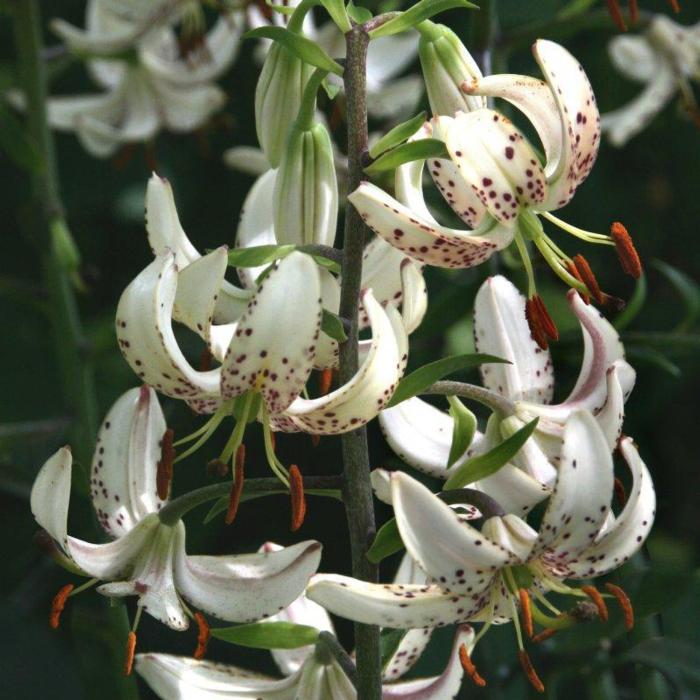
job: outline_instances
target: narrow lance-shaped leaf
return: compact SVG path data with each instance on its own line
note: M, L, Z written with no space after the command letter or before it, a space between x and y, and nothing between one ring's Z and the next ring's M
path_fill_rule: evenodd
M391 407L422 392L437 381L454 372L488 363L509 363L509 361L489 354L474 353L447 357L425 365L405 376L398 386L390 402L387 407Z
M224 641L242 646L264 649L292 649L315 644L318 639L319 631L314 627L286 622L262 622L228 627L211 629L211 635Z
M513 458L528 440L536 428L539 418L536 418L498 445L485 453L467 461L452 474L445 484L445 490L461 488L492 475Z
M373 542L366 554L367 559L372 563L377 564L385 558L403 549L404 545L400 535L397 523L395 518L390 518L377 532Z
M286 16L291 16L296 11L296 6L281 5L273 3L268 0L265 0L267 6L274 11Z
M376 142L369 150L369 154L374 160L383 153L399 145L415 134L420 127L426 120L426 113L424 111L408 120L394 127Z
M643 271L641 275L637 280L634 291L624 310L617 316L613 322L614 326L618 331L628 327L640 313L646 301L647 295L647 285L646 276Z
M256 267L274 262L286 256L295 250L309 254L319 266L323 267L334 273L340 273L340 265L335 261L320 255L308 252L305 246L285 245L266 245L237 248L228 252L228 264L237 267Z
M245 33L244 38L264 38L276 41L282 45L303 61L320 69L342 76L343 68L335 61L317 44L309 39L282 27L264 26Z
M326 335L339 342L345 342L347 338L341 319L335 314L323 308L321 325L321 329Z
M39 173L44 169L44 163L40 152L36 143L30 136L19 119L15 115L4 103L0 101L0 151L4 152L18 166L26 171L34 174Z
M341 31L344 34L351 30L352 26L349 19L343 0L320 0L321 4Z
M446 397L450 405L449 413L453 420L453 430L451 446L447 466L448 470L462 457L472 443L477 426L477 419L473 412L468 409L456 396Z
M686 313L684 319L677 325L676 332L689 329L697 319L700 314L700 285L685 273L663 261L656 259L653 263L654 267L662 273L673 286L682 298L685 308Z
M443 142L437 139L427 138L421 140L403 144L385 153L363 170L367 175L376 175L383 172L392 171L404 164L412 161L436 158L442 159L450 157Z
M347 12L353 21L359 24L363 24L373 18L372 12L367 8L359 7L351 0L348 1L346 8Z
M371 38L375 39L379 37L402 33L414 27L423 21L441 12L456 8L479 9L478 6L466 0L421 0L416 5L369 32Z

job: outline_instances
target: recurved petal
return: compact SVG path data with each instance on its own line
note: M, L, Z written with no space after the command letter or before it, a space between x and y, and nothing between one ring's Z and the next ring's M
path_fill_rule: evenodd
M134 668L141 675L158 697L164 700L229 700L237 699L268 700L294 700L297 696L298 676L277 680L251 671L220 663L164 654L137 654Z
M311 258L303 253L293 252L275 264L273 270L260 285L239 322L221 369L221 394L227 398L233 398L251 389L261 393L271 413L279 413L285 410L301 392L312 369L319 335L322 315L320 282L317 267Z
M596 160L600 142L600 118L596 101L591 85L580 63L562 46L554 42L540 39L533 45L533 54L545 76L558 107L561 120L562 136L561 158L555 171L548 173L549 194L546 205L548 209L557 209L568 203L578 186L586 179Z
M370 228L383 239L415 260L440 267L455 268L465 268L477 265L489 258L493 253L509 244L513 235L512 229L501 226L493 219L487 219L476 231L463 231L442 226L432 218L428 219L420 210L403 204L372 184L364 181L348 198Z
M478 352L490 354L508 360L510 364L489 364L480 366L482 381L486 387L514 401L524 400L539 403L548 403L552 397L554 382L550 350L542 350L532 338L525 314L525 299L515 286L503 276L498 275L489 278L481 285L476 297L474 311L474 330L475 346Z
M607 440L611 453L615 449L622 432L625 413L625 398L620 379L620 374L625 372L625 366L630 367L624 360L617 360L607 372L607 394L605 404L595 416Z
M566 565L568 561L574 559L593 542L598 535L610 512L614 478L612 457L605 436L590 412L578 411L571 416L566 424L557 481L541 523L539 537L534 549L535 553L544 551L543 559L554 566Z
M608 52L611 60L616 69L626 77L642 83L646 83L652 80L659 67L661 59L660 54L654 51L647 38L640 36L617 35L608 42Z
M162 393L175 398L188 399L202 399L217 398L219 394L220 373L218 369L205 372L196 371L185 358L174 335L171 322L178 281L178 271L173 254L168 253L158 257L140 273L124 291L118 305L116 325L119 344L124 357L139 377Z
M67 543L67 518L70 499L72 464L72 456L69 446L61 448L48 459L39 471L32 487L30 499L31 510L38 524L48 532L51 536L64 550Z
M157 464L161 457L161 442L167 426L155 392L151 387L143 386L128 391L117 400L108 413L99 431L91 470L90 491L97 518L107 533L114 537L122 537L148 514L156 512L164 502L158 498L156 486Z
M196 607L206 613L222 619L234 622L251 622L277 613L291 604L303 591L311 576L316 570L320 561L321 545L314 541L305 541L276 552L229 556L188 556L181 550L176 561L175 581L178 591Z
M514 562L515 558L513 554L497 544L462 519L447 505L416 480L401 472L392 472L392 499L397 524L407 551L433 580L446 590L467 595L477 595L487 588L496 572L502 567Z
M368 314L372 330L372 343L358 372L344 385L325 396L309 400L298 396L285 412L302 430L316 434L336 434L357 428L375 417L390 399L403 371L403 350L407 345L407 337L400 316L392 304L385 309L374 299L371 291L365 291L362 302Z
M462 625L457 629L449 661L442 674L437 677L407 681L389 685L383 685L383 700L451 700L456 697L461 686L464 672L460 659L460 648L464 645L470 652L473 646L474 632L470 625Z
M332 613L359 622L393 628L412 628L442 626L470 619L486 603L487 595L463 596L447 591L436 585L374 584L339 575L320 574L313 577L307 591L307 595Z
M163 80L153 80L153 90L157 97L160 108L160 115L165 126L171 131L178 133L188 133L201 127L211 118L213 114L221 109L226 103L226 93L216 85L210 84L181 86L172 84Z
M622 565L642 546L652 526L656 510L656 499L652 479L631 438L624 438L620 443L620 450L632 474L633 479L627 502L618 517L613 519L611 524L604 528L594 543L581 554L578 561L567 563L572 576L583 578L602 575Z

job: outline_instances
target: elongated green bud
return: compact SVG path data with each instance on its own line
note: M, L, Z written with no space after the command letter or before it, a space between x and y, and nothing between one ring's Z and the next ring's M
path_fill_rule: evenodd
M314 244L333 245L336 232L338 208L338 188L331 139L325 126L320 123L313 123L305 128L296 122L289 134L286 148L283 154L276 179L273 199L275 232L279 243L299 245Z
M483 77L480 69L467 49L455 33L445 26L426 21L418 26L421 36L419 43L419 55L429 100L433 114L453 116L457 111L469 112L487 106L485 97L467 95L461 89L462 82Z
M270 164L275 169L280 163L290 128L296 118L301 104L305 86L315 68L304 62L279 43L273 43L266 57L256 89L255 102L256 128L258 140Z

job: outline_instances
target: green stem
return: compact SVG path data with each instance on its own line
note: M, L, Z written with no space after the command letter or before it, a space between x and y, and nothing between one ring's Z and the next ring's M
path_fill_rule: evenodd
M231 483L227 481L207 486L194 490L172 500L158 512L159 518L164 525L173 526L187 513L200 505L219 498L229 496L231 489ZM244 483L243 495L268 493L273 494L287 492L277 477L265 478L247 479ZM304 481L304 487L306 491L339 489L341 485L341 478L337 476L305 476Z
M86 357L87 343L82 331L76 302L69 278L69 272L54 244L52 230L65 224L60 196L53 140L47 121L47 80L42 55L41 19L37 0L18 0L13 3L14 29L18 63L27 104L27 127L42 156L43 167L32 175L32 194L36 212L42 218L37 223L38 241L46 283L63 399L72 417L71 440L77 460L83 466L84 474L79 486L84 494L88 492L87 472L98 424L98 417L92 366ZM109 646L114 656L105 661L112 697L122 700L139 698L135 680L121 676L122 653ZM99 627L117 644L126 639L128 628L125 607L110 608L105 605L100 612ZM105 682L105 669L90 668L86 668L86 683L96 688ZM92 630L86 628L75 641L82 647L92 647L94 642Z
M480 403L505 416L509 416L515 414L515 405L509 400L497 393L480 386L454 381L446 380L437 382L421 392L421 394L432 395L457 396L462 398L471 399Z
M354 686L357 687L358 682L356 666L350 657L334 635L328 631L324 631L319 634L319 640L317 644L317 653L332 655L343 670L345 674Z
M378 569L365 557L376 531L366 428L362 428L341 435L344 470L344 499L350 539L353 577L375 583L378 579ZM355 191L363 177L363 162L367 154L368 139L366 95L366 66L369 38L366 27L356 25L346 36L346 56L344 82L347 106L348 155L348 192ZM343 273L339 313L342 318L349 319L348 340L340 346L339 371L341 384L349 381L358 369L358 314L362 272L362 258L365 241L366 227L359 214L353 207L346 207L343 258ZM355 637L358 678L358 700L382 700L379 627L355 623Z

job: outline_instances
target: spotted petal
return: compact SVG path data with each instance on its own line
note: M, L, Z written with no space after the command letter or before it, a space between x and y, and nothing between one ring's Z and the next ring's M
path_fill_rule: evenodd
M433 119L433 128L435 137L443 140L452 160L458 168L458 174L479 198L492 217L502 223L512 227L522 206L542 204L546 196L545 175L532 148L523 135L506 117L490 109L481 109L467 113L458 112L455 117L441 116Z
M392 499L397 524L407 550L425 572L445 589L459 594L478 595L488 587L496 571L501 567L513 562L513 554L495 543L461 518L447 505L416 480L401 472L392 472Z
M206 613L225 620L236 622L249 622L275 614L288 606L303 592L310 577L316 570L320 561L321 545L314 541L306 541L275 552L228 556L187 556L181 549L175 563L175 579L178 591L196 607Z
M158 257L137 276L122 294L117 310L117 335L123 355L134 371L146 382L162 393L177 398L207 399L217 398L219 393L220 370L201 372L191 366L182 353L173 332L171 321L177 286L178 273L174 255L167 253Z
M138 654L136 658L135 665L136 671L144 678L156 695L164 700L230 700L234 699L269 700L294 700L297 696L298 674L279 680L233 666L207 661L200 661L187 657L180 657L164 654Z
M66 446L61 448L49 458L39 471L32 487L30 502L32 513L38 524L43 528L65 549L67 542L67 521L71 487L72 456L70 447Z
M271 413L279 413L285 410L300 394L312 369L322 316L320 281L317 268L311 257L298 252L293 252L276 264L269 276L261 283L237 326L233 340L223 362L221 374L221 394L227 398L233 398L249 390L260 391Z
M462 596L447 591L436 585L375 584L340 575L320 574L313 577L307 591L308 596L331 612L345 618L368 624L407 629L441 626L470 619L486 603L486 596Z
M480 288L475 300L474 317L474 329L475 345L478 352L492 354L507 360L511 364L488 364L481 367L482 380L485 387L500 394L513 401L529 401L547 404L551 399L553 391L553 374L550 352L538 347L532 338L525 316L525 300L514 285L503 276L498 275L487 279Z
M366 291L363 298L364 307L368 313L372 330L372 343L358 372L344 385L322 397L310 400L299 397L288 407L285 413L302 430L317 434L336 434L357 428L375 417L390 399L403 371L404 356L408 341L401 317L393 305L383 309L370 292Z
M99 431L91 471L90 488L93 505L99 521L107 533L115 537L122 537L150 513L156 512L163 503L158 497L156 490L157 464L161 456L161 441L167 426L155 392L146 386L128 391L119 398L109 411Z
M628 499L621 513L608 525L603 529L593 544L582 553L578 560L567 564L571 576L583 578L604 575L626 562L642 545L649 533L655 516L656 500L654 488L650 473L642 460L631 438L624 438L620 443L620 450L632 474L633 479Z
M573 414L567 421L558 472L558 478L540 527L540 535L535 547L536 551L546 550L545 555L546 560L556 565L574 559L595 540L610 512L614 476L612 459L605 436L592 415L586 411L580 411Z
M453 700L457 695L461 686L464 672L460 659L460 648L464 645L470 652L473 646L474 630L468 625L463 625L457 629L449 661L443 673L437 677L407 681L383 686L383 700Z

